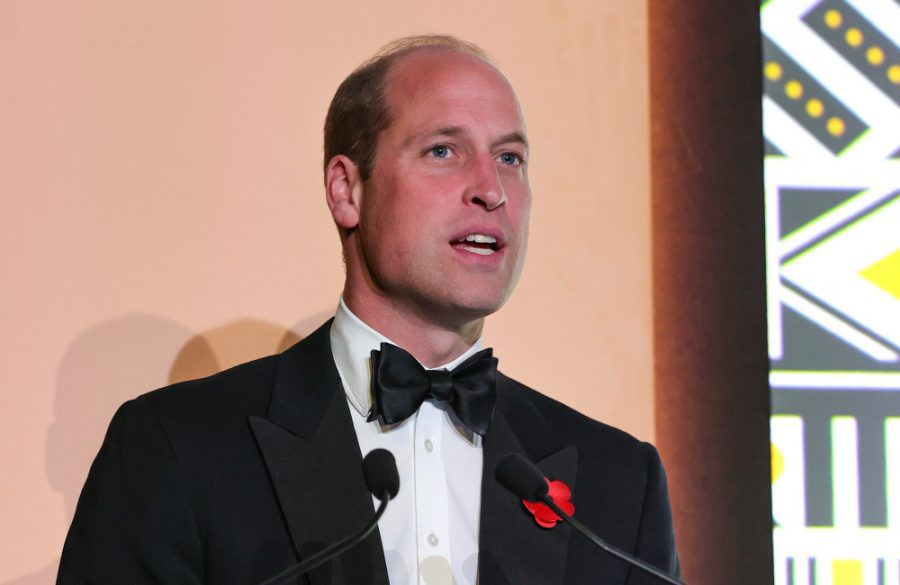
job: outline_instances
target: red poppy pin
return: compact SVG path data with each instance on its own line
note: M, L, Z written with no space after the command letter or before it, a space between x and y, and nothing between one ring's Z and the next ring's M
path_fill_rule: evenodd
M545 477L549 487L548 494L555 504L564 512L571 516L574 512L575 508L571 501L571 490L564 482L557 480L552 481ZM540 502L533 502L523 499L522 502L525 507L534 517L537 524L543 528L553 528L561 519L558 515L545 504Z

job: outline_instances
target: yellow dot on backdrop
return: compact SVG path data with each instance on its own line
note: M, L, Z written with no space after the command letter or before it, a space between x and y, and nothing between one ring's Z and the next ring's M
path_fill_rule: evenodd
M866 57L869 63L873 65L877 66L881 65L884 61L884 52L879 46L873 46L868 49L866 53Z
M835 117L831 117L827 122L827 129L828 133L834 136L840 136L844 133L845 129L845 125L842 119Z
M841 26L842 22L842 16L840 12L833 9L831 9L825 12L824 19L825 25L830 28L835 29Z
M803 86L798 80L792 80L788 81L785 87L785 92L788 97L794 100L799 99L803 94Z
M782 76L782 68L779 63L772 61L765 64L764 73L767 78L772 81L778 81Z
M771 480L773 484L782 474L784 469L784 457L781 451L774 443L770 443L771 449L771 470L772 476Z
M863 40L863 35L861 31L854 27L849 29L848 29L845 35L845 39L848 44L853 47L858 47L862 44Z
M807 101L806 106L806 110L809 115L814 118L818 118L822 116L824 112L824 104L819 100L814 98Z
M887 76L890 82L895 85L900 84L900 65L890 65L887 72Z

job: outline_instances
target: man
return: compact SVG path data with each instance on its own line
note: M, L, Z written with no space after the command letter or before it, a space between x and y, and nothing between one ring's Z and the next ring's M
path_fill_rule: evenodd
M478 48L449 37L413 37L392 44L344 80L332 103L325 127L325 186L327 202L340 233L346 265L346 283L335 319L283 354L252 362L217 375L150 393L123 406L115 417L85 487L61 561L59 583L256 583L356 530L374 510L360 470L362 454L381 446L396 456L402 485L376 533L338 560L309 575L309 583L474 584L651 583L652 579L599 551L564 526L541 527L521 502L497 484L493 475L499 459L518 452L535 462L548 478L568 485L579 518L611 543L669 571L677 567L664 475L655 449L621 432L593 421L495 371L496 361L481 345L482 321L505 303L520 273L525 253L531 197L527 174L528 146L522 115L510 84ZM401 387L404 379L425 380L417 389Z

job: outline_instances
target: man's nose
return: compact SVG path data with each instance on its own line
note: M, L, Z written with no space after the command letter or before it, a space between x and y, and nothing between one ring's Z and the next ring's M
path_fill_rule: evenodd
M490 155L479 157L474 161L470 170L470 181L466 194L466 202L484 207L488 211L494 210L507 202L507 197L502 185L497 167L497 163Z

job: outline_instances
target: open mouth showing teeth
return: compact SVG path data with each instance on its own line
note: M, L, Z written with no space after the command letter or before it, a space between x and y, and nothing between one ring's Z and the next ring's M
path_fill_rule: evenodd
M495 237L483 234L469 234L464 239L452 242L453 247L458 247L470 252L481 255L489 255L493 254L501 248Z

